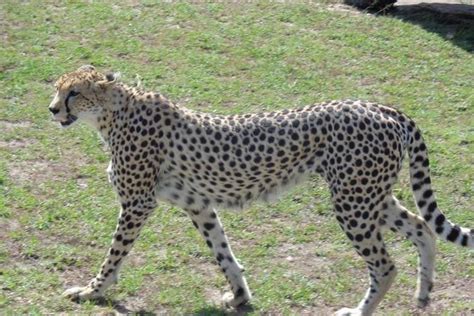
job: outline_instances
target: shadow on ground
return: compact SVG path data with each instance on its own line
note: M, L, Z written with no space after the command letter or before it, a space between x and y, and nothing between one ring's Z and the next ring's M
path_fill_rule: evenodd
M127 306L122 302L105 298L98 298L91 300L95 305L104 307L108 307L112 306L114 310L116 315L128 315L153 316L167 314L167 311L150 311L142 309L136 310ZM222 307L214 306L206 307L195 311L189 314L195 316L244 316L255 311L251 304L247 304L234 309L230 309ZM80 304L82 302L76 299L76 303Z
M119 301L105 298L97 298L90 301L95 305L103 307L113 307L114 311L115 311L115 315L129 315L134 314L132 315L149 316L156 316L157 314L153 311L149 311L142 309L135 310L128 307L123 303ZM79 299L74 301L79 304L82 303Z
M246 305L242 306L237 308L238 309L230 310L225 308L213 307L204 308L193 313L194 316L222 315L223 316L243 316L248 314L254 311L253 307L250 305Z
M470 5L454 4L443 4L415 5L407 5L397 6L387 13L388 15L420 26L430 32L435 33L459 47L471 53L474 53L474 6Z
M438 3L403 4L394 5L388 4L382 8L376 7L361 7L357 1L351 0L345 0L346 4L351 5L359 10L377 15L390 16L419 26L430 32L435 33L470 53L474 53L474 5L460 4ZM383 0L386 1L393 2L393 0Z

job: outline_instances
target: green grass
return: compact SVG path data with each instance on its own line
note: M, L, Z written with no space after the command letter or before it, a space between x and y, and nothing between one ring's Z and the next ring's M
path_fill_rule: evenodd
M119 207L105 173L108 158L95 132L81 125L67 130L59 129L51 120L47 110L56 77L90 62L102 70L121 71L125 82L133 84L139 80L148 89L158 90L175 101L198 110L224 114L287 108L331 99L358 98L394 105L415 119L423 130L430 152L434 185L440 205L450 220L465 226L474 226L472 203L474 192L474 90L473 27L466 24L453 29L453 25L426 13L421 16L370 16L352 11L339 11L329 4L275 4L264 2L249 4L155 4L153 0L126 6L114 5L111 1L91 2L30 2L2 1L0 5L1 36L0 61L0 313L4 315L69 313L160 312L204 315L225 313L218 303L226 284L205 244L181 210L162 204L146 227L124 266L120 283L107 291L107 301L76 304L59 296L68 286L85 284L97 271L111 239ZM356 255L332 216L328 193L323 182L316 178L284 196L282 200L271 205L257 204L242 213L221 212L221 216L237 256L246 268L248 280L255 297L250 314L325 314L344 306L354 306L364 293L367 282L365 265ZM439 241L436 283L429 314L468 314L474 310L474 253ZM399 276L380 307L379 314L419 314L411 297L415 287L416 254L414 248L398 236L387 234L387 242L399 269ZM405 171L394 193L410 208L414 208Z

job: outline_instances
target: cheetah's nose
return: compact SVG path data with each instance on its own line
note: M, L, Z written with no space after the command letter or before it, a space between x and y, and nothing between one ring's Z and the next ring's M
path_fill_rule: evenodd
M58 113L59 112L61 111L58 109L53 108L49 108L49 111L54 115Z

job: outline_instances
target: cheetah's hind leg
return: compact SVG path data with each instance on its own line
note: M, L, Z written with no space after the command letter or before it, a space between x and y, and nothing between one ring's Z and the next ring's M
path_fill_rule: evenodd
M360 205L357 213L351 214L352 210L348 210L343 215L352 215L346 217L339 215L338 209L343 210L342 206L336 204L336 210L337 218L341 227L352 242L356 251L365 261L369 270L370 285L364 297L355 308L344 308L336 312L336 315L371 315L390 287L397 273L395 266L386 249L380 230L380 226L376 210L380 209L380 206L375 209L370 210L368 207ZM365 217L363 214L369 214ZM360 210L360 215L358 216Z
M435 241L435 236L422 218L410 212L400 204L394 196L389 196L384 204L385 207L381 213L380 223L385 227L402 234L416 246L419 254L417 288L415 294L418 307L424 307L428 305L430 299L429 295L432 289L436 246Z

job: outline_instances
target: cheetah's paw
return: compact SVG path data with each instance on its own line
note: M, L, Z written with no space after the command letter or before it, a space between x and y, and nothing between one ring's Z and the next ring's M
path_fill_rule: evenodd
M243 294L236 297L232 292L228 292L224 294L222 299L224 304L228 307L236 308L237 307L244 305L249 301L250 301L251 297L250 293L243 293Z
M339 310L335 313L335 316L361 316L362 314L361 310L357 308L343 308Z
M430 297L428 296L424 298L419 297L418 299L417 297L417 306L420 308L424 308L429 305L430 301Z
M73 287L66 290L62 295L72 300L88 300L97 298L102 297L100 293L89 286L85 286L87 287Z

